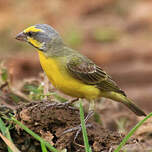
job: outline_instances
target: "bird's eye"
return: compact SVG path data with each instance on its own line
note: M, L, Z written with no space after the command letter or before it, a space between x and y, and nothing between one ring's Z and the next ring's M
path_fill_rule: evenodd
M32 32L28 32L27 34L26 32L27 36L31 37L32 36Z

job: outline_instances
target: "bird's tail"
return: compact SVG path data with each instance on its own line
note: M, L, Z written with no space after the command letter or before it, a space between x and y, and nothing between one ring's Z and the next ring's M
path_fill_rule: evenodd
M146 116L145 112L142 110L136 105L135 104L135 103L125 96L121 94L114 92L109 92L108 94L110 95L105 96L113 100L123 103L125 105L132 111L137 115L140 116Z

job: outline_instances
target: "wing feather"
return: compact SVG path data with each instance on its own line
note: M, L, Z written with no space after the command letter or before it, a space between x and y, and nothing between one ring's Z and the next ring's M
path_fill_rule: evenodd
M122 94L126 96L125 94L117 85L108 74L104 71L102 69L87 58L86 58L79 56L72 56L74 57L70 57L70 59L67 63L67 68L70 73L71 74L76 78L82 81L87 84L94 85L98 88L103 91L114 91Z

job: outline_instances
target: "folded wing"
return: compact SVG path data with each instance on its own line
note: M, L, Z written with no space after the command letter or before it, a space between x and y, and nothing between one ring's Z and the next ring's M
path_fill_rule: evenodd
M104 71L102 69L87 58L79 56L73 56L68 59L70 59L67 63L67 67L68 71L72 74L72 76L82 81L87 84L92 85L96 85L96 87L100 89L102 91L113 91L121 94L125 96L126 96L125 94L117 85L108 74Z

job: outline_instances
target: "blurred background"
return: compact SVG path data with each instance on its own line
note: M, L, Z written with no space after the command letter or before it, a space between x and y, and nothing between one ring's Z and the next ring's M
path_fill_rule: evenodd
M14 39L17 33L21 32L25 28L34 24L44 23L49 24L59 31L65 41L66 44L75 49L76 49L93 60L97 64L101 66L106 71L107 71L118 84L127 94L131 98L141 107L148 112L152 111L152 12L152 0L82 0L40 0L0 0L0 60L5 62L10 71L13 76L13 82L21 81L25 78L32 77L37 77L38 73L42 71L37 54L33 47L27 44L19 42Z

